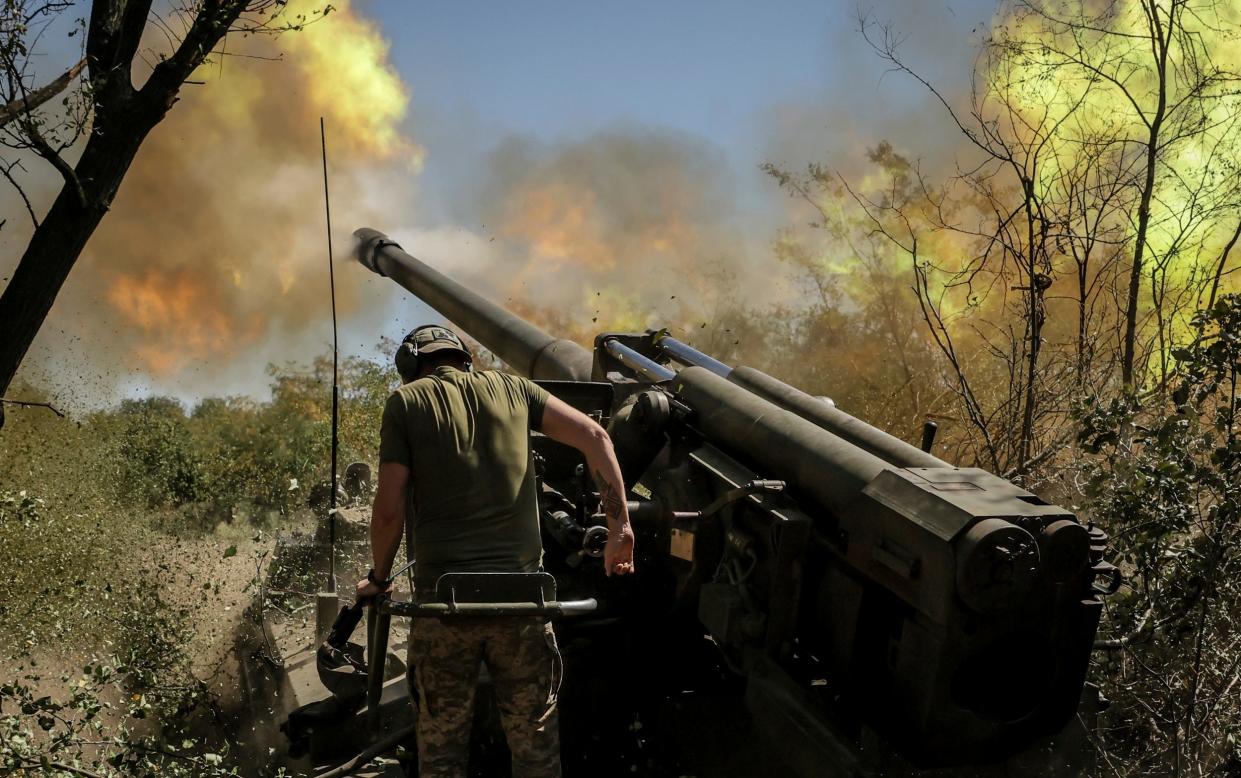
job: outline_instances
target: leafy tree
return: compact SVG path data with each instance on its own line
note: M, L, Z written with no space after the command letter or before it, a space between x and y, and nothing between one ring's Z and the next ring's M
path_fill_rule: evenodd
M1101 6L1070 0L1024 0L1015 5L1011 20L997 31L990 44L1001 46L1028 79L1058 80L1071 100L1081 99L1082 107L1074 112L1094 112L1085 122L1069 120L1067 139L1083 143L1104 143L1106 176L1128 191L1123 212L1132 237L1123 306L1123 329L1120 365L1124 386L1134 387L1142 367L1139 357L1139 323L1144 306L1139 293L1147 285L1164 354L1168 349L1164 306L1169 282L1180 282L1174 266L1211 247L1202 243L1202 228L1224 217L1236 224L1238 203L1236 136L1241 115L1237 98L1241 75L1227 54L1240 31L1230 3L1148 0Z
M30 116L44 104L69 88L85 67L85 60L80 60L59 76L38 87L34 87L31 63L30 31L33 26L40 33L73 4L70 0L6 0L0 7L0 71L8 77L0 81L0 129L16 120Z
M1082 465L1089 515L1106 530L1130 584L1110 604L1107 623L1111 636L1100 641L1099 677L1113 705L1103 718L1100 737L1107 759L1117 774L1203 775L1234 774L1241 768L1241 698L1235 693L1241 680L1241 642L1237 606L1241 591L1241 400L1241 296L1230 293L1194 317L1192 342L1174 352L1178 363L1174 388L1167 400L1144 409L1131 397L1106 402L1089 398L1078 408L1080 445L1091 455Z
M183 407L174 398L155 397L142 400L128 400L122 403L119 414L124 424L119 450L122 463L122 495L136 497L152 507L187 504L197 498L201 479L199 458L191 446L188 424Z

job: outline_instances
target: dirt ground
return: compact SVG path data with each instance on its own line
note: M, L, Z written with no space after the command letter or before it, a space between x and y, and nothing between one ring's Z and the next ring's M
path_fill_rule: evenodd
M212 533L188 539L159 534L150 543L134 551L136 568L152 570L152 586L162 586L159 596L166 605L187 608L188 643L184 648L194 675L206 683L214 698L195 726L209 742L224 738L219 714L229 715L239 703L236 643L246 611L254 596L256 577L262 574L279 533L224 525ZM31 687L36 697L47 696L57 700L67 699L84 668L104 659L118 648L102 636L95 646L80 641L48 640L38 645L27 645L28 655L15 657L0 655L0 680L20 682ZM105 687L101 699L117 707L100 713L106 729L121 723L125 703L118 688ZM148 725L139 721L140 731Z

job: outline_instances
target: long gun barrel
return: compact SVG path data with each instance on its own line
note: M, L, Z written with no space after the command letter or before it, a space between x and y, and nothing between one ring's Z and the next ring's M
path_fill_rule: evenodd
M698 425L709 438L732 450L748 450L756 461L823 505L838 513L845 511L867 485L888 466L881 459L844 441L791 412L773 406L770 402L720 378L706 368L694 366L681 370L673 383L675 395L697 411Z
M399 245L377 230L362 227L353 234L357 240L357 256L361 264L379 275L389 277L463 329L517 372L534 379L587 381L591 378L592 354L576 343L556 338L455 282L402 250Z
M791 412L832 433L847 442L899 467L944 468L952 465L834 407L820 398L814 397L759 370L743 366L733 368L669 336L661 336L656 341L656 345L669 356L680 362L705 368L734 384Z

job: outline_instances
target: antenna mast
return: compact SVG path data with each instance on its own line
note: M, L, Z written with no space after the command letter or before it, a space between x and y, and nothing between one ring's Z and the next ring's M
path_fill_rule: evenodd
M337 477L339 401L338 374L338 337L331 227L326 148L326 140L323 117L321 115L320 123L326 218L333 333L332 390L331 442L331 490L329 520L329 535L330 555L328 591L335 592L337 587L336 574L336 548L337 496L338 489Z

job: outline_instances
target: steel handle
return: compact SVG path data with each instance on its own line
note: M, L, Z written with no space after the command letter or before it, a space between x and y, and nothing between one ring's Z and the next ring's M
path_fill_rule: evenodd
M541 604L530 602L492 603L445 603L441 602L419 603L392 600L385 598L378 602L376 606L380 613L410 618L488 616L537 616L554 618L592 612L597 609L597 601L593 598L568 601L552 601Z

